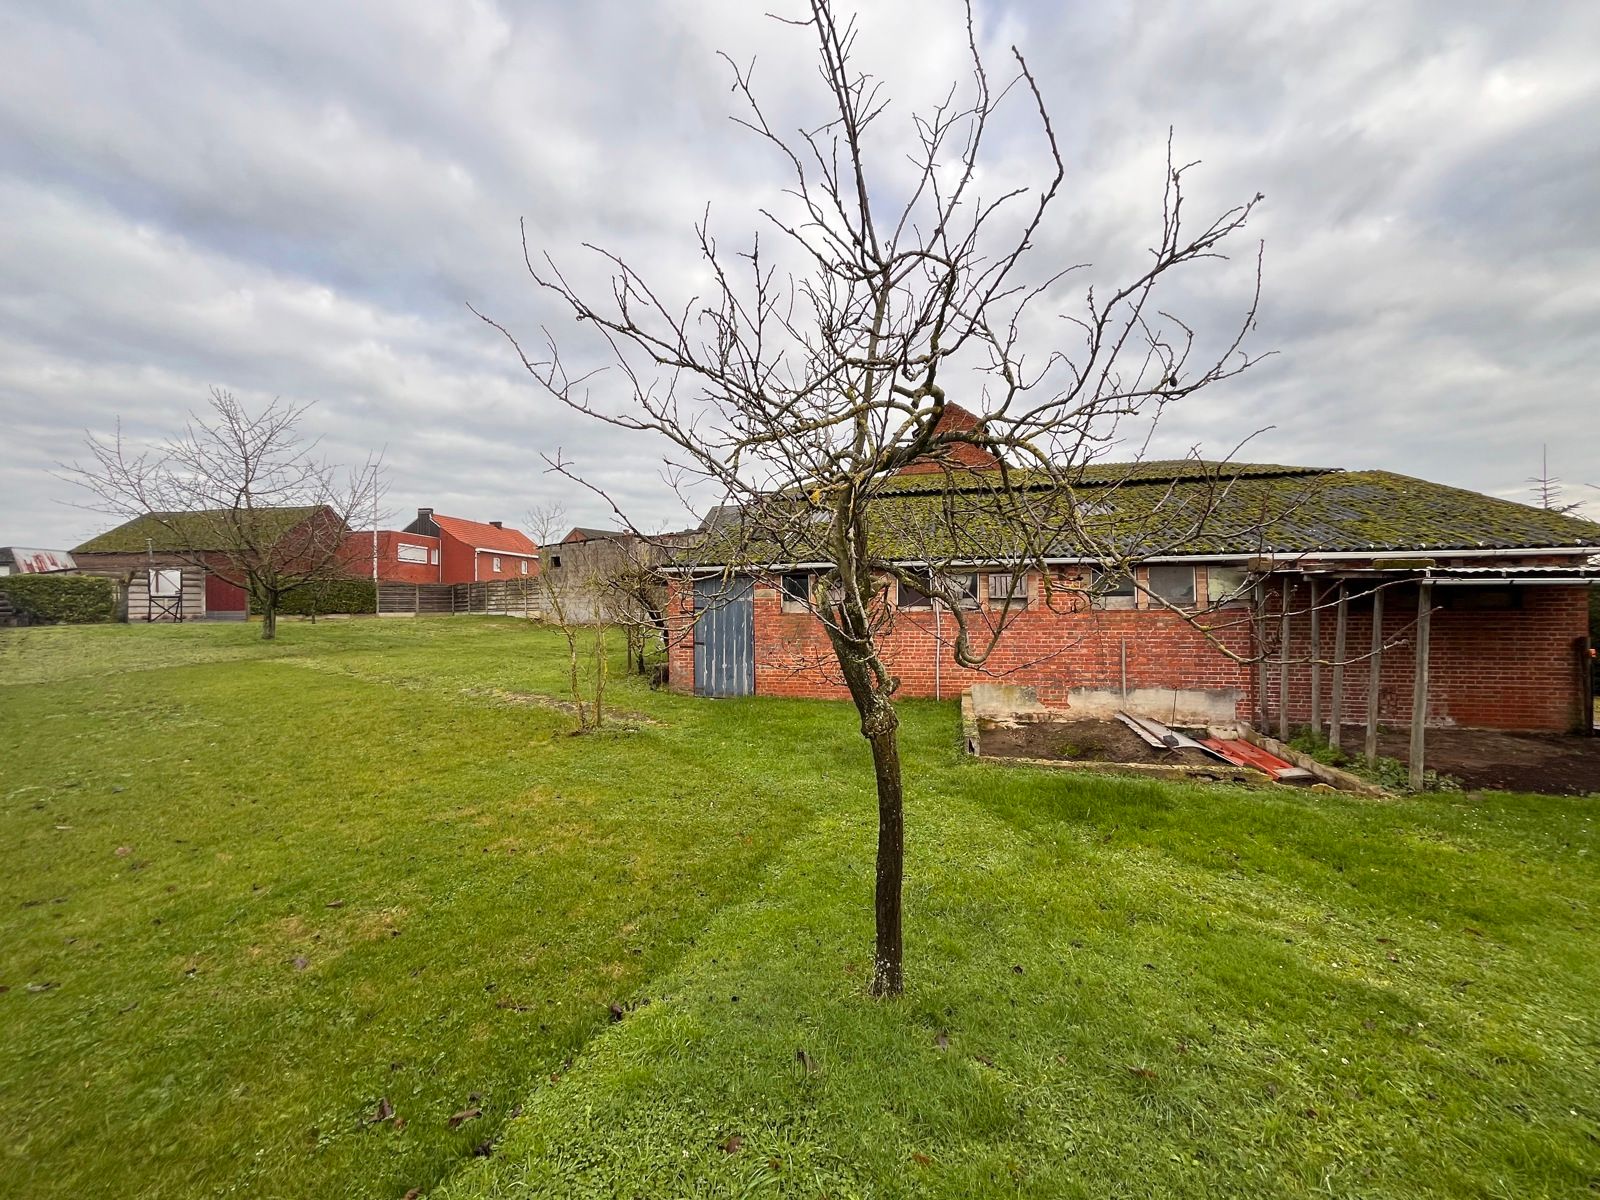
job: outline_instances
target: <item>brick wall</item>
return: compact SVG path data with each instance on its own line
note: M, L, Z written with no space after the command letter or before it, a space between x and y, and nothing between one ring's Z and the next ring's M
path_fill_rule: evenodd
M1469 590L1434 588L1430 636L1429 724L1529 730L1567 730L1579 723L1580 681L1574 641L1587 633L1587 588L1579 586L1519 587L1520 608L1468 612L1448 606ZM1410 721L1414 683L1418 589L1403 585L1385 589L1378 709L1381 723ZM1373 604L1362 596L1350 601L1342 712L1347 724L1366 721ZM1309 594L1303 586L1292 593L1289 656L1291 662L1288 713L1292 724L1308 722L1311 706L1310 650ZM1320 627L1321 658L1333 661L1337 620L1332 595L1324 595ZM1280 631L1281 598L1275 593L1269 599L1269 651L1276 656ZM1267 710L1275 719L1279 709L1279 674L1275 665L1267 671ZM1321 670L1322 710L1325 721L1331 701L1332 668Z
M958 667L953 658L954 618L924 610L898 610L883 640L885 659L901 680L900 696L954 698L973 683L1000 681L1035 687L1043 703L1064 707L1073 688L1121 689L1124 646L1128 689L1239 689L1238 717L1256 718L1259 668L1232 660L1214 641L1248 659L1253 653L1252 609L1235 604L1201 616L1201 630L1175 614L1161 611L1103 611L1061 600L1054 612L1037 603L1012 617L982 672ZM1555 586L1522 588L1523 607L1507 611L1434 611L1431 631L1429 723L1505 729L1564 730L1574 726L1580 688L1572 642L1587 629L1587 589ZM785 612L775 583L763 579L755 588L756 692L765 695L820 698L847 698L824 630L811 614ZM1379 720L1400 723L1409 721L1414 667L1411 637L1416 615L1416 589L1398 586L1385 592L1385 650L1380 680ZM675 581L669 606L670 687L693 692L692 589ZM1291 722L1304 723L1310 716L1309 619L1302 614L1291 621L1289 696ZM1367 662L1348 662L1345 671L1345 720L1366 720ZM1367 654L1371 627L1370 600L1351 601L1347 656ZM1332 659L1335 621L1331 607L1321 619L1322 656ZM1268 650L1276 654L1279 624L1276 594L1269 596ZM1278 707L1278 670L1267 671L1267 711L1275 718ZM1322 668L1323 712L1329 704L1332 670ZM1292 611L1306 604L1303 590L1291 599ZM1204 568L1198 570L1197 594L1205 595ZM975 613L974 630L982 630L987 614Z

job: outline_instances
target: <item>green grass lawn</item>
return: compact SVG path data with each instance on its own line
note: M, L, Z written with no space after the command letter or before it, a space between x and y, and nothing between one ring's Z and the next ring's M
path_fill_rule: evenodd
M22 1196L522 1196L1580 1196L1600 1188L1600 842L1593 800L1461 794L1379 802L1302 792L1193 787L975 764L960 757L954 705L904 705L908 774L907 997L891 1004L866 999L874 809L868 756L846 707L798 701L701 702L618 681L611 691L627 722L594 737L567 737L557 638L509 619L286 622L274 646L238 624L0 631L0 1193Z

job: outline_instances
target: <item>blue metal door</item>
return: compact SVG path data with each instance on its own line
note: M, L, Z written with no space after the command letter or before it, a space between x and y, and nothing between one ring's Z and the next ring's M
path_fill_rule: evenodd
M729 580L714 578L695 580L695 691L697 695L719 697L752 695L754 691L753 584L749 576Z

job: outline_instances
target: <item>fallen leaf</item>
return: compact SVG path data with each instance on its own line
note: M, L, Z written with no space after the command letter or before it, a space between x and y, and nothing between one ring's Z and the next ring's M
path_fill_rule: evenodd
M936 1036L934 1040L934 1044L937 1049L944 1050L949 1049L950 1041L947 1031L940 1031Z
M422 1195L422 1188L413 1188L408 1190L401 1199L403 1200L418 1200Z
M485 1158L492 1155L495 1142L493 1138L485 1140L473 1148L472 1153L472 1157L481 1157Z
M343 908L346 902L341 899L327 902L325 907L331 909Z
M390 1102L387 1097L381 1097L373 1116L368 1119L369 1124L381 1123L390 1119L394 1116L394 1111Z
M447 1124L450 1129L457 1128L466 1121L478 1118L483 1114L481 1108L474 1107L466 1109L454 1114L448 1118Z
M623 1020L625 1012L621 1005L616 1002L612 1002L609 1006L610 1022L617 1023Z
M913 1162L920 1166L926 1166L932 1163L932 1159L928 1156L920 1152L913 1152L911 1156Z
M398 1116L394 1118L393 1124L393 1128L397 1131L403 1130L406 1126L407 1122L404 1117Z
M1485 936L1483 932L1473 927L1464 927L1464 932L1475 937L1482 938Z
M981 1054L974 1054L973 1059L983 1065L993 1068L996 1066L992 1059L985 1055Z
M808 1074L815 1074L819 1069L817 1065L810 1055L802 1048L796 1050L796 1059L803 1067Z
M1134 1076L1143 1079L1153 1079L1157 1078L1157 1073L1148 1067L1130 1067L1129 1072Z
M295 970L303 970L307 969L309 965L309 961L307 957L303 955L297 955L291 961Z
M28 984L26 990L31 993L41 993L60 987L59 983L55 981L44 981L46 982L32 983Z
M720 1144L720 1147L724 1153L731 1155L739 1152L743 1144L743 1139L741 1135L737 1133L733 1133Z
M120 857L126 857L131 854L131 847L125 845L117 847L114 851L115 856Z

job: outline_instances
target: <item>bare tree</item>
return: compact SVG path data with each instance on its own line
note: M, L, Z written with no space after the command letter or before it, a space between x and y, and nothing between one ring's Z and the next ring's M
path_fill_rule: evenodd
M694 554L726 577L783 563L827 563L805 601L819 619L873 755L879 822L875 894L876 940L870 992L883 997L902 992L903 778L894 699L899 684L881 649L894 617L889 585L926 590L952 619L955 660L980 667L1004 630L1005 614L979 628L952 579L980 528L1005 531L1003 549L991 537L975 552L990 561L1003 551L1018 572L1033 566L1052 587L1046 553L1071 539L1113 573L1207 517L1205 507L1107 519L1077 491L1084 467L1117 441L1129 421L1153 422L1164 409L1250 365L1241 348L1259 296L1259 246L1252 294L1221 338L1203 337L1161 308L1162 285L1182 269L1212 258L1245 226L1259 195L1193 227L1185 210L1184 167L1168 158L1155 237L1144 266L1111 291L1090 287L1060 325L1071 343L1036 357L1023 352L1035 310L1061 302L1079 266L1030 274L1030 254L1066 175L1045 104L1024 57L1013 48L1011 78L992 85L968 8L965 27L970 69L939 104L910 118L910 151L882 130L888 106L879 81L855 67L856 24L839 19L828 0L810 0L809 16L790 23L814 37L827 114L816 126L787 135L774 128L752 90L751 71L727 60L746 110L736 121L773 151L789 177L784 206L760 212L796 268L779 268L757 234L746 252L728 255L702 220L695 232L712 281L708 295L674 301L657 290L618 253L595 248L613 276L609 295L592 297L522 239L527 269L603 343L625 392L619 404L590 395L590 374L569 371L553 338L532 355L498 322L538 386L566 406L614 426L663 436L673 484L685 498L714 497L723 513ZM1037 128L1042 174L1038 187L990 185L982 168L995 116L1009 101ZM940 471L954 486L935 489L905 530L885 531L873 503L902 489L906 469ZM947 388L966 399L977 419L956 421ZM575 467L557 454L552 464L582 482Z
M91 462L66 467L66 477L94 494L93 508L129 519L142 517L162 533L166 551L247 591L261 612L263 639L275 638L278 607L286 595L350 573L345 550L348 518L357 514L376 519L383 470L376 455L346 471L316 456L317 440L304 437L299 424L308 407L276 400L253 414L228 391L212 388L205 417L191 414L182 433L150 449L138 449L125 442L120 425L111 440L88 435Z
M608 674L607 641L609 622L598 581L586 575L573 579L555 565L556 557L547 548L558 544L562 532L569 527L564 506L554 503L533 508L527 515L527 526L541 548L541 568L536 580L541 602L541 619L555 626L562 634L568 653L568 687L579 734L599 728L603 722L605 686Z

